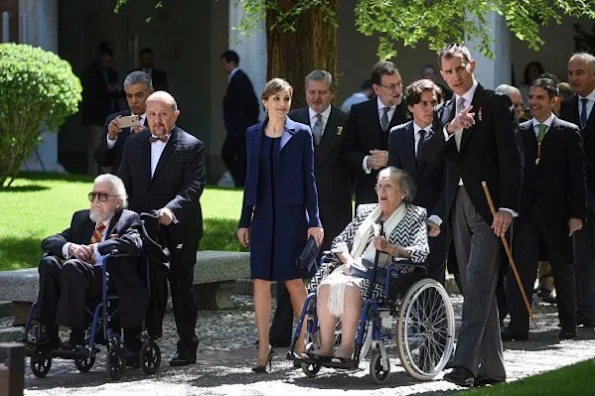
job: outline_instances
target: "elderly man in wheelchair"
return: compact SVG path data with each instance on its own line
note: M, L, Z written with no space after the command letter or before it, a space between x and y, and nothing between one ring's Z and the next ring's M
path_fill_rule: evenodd
M383 383L388 378L389 364L383 340L387 338L385 330L392 327L392 315L398 308L396 299L400 302L397 345L403 365L416 378L428 380L443 368L451 352L454 333L454 316L447 293L440 284L426 277L427 271L424 262L429 253L426 210L408 203L414 197L415 187L410 175L399 169L390 166L379 172L376 188L379 204L360 205L357 216L332 243L333 259L322 265L308 286L310 293L296 331L300 331L305 317L309 314L307 331L309 342L301 359L303 371L310 376L316 375L321 366L352 369L357 367L363 343L367 337L377 351L373 356L370 370L376 382ZM416 345L416 357L412 356L413 346L407 343L417 337L424 345ZM428 350L435 352L432 362L428 362ZM436 323L430 324L430 319L437 319L439 329L432 330ZM337 324L340 319L340 337L337 337ZM312 310L314 297L317 309ZM340 345L335 353L336 342ZM389 290L402 288L407 290Z
M139 231L141 224L139 215L126 209L127 197L122 180L112 174L103 174L96 177L92 190L89 194L90 209L75 212L69 228L42 241L42 249L46 252L39 265L40 284L38 300L32 311L32 317L42 326L33 346L35 352L42 355L58 350L63 354L70 351L74 359L85 346L85 329L90 323L85 304L102 298L104 287L116 289L120 313L117 328L124 327L124 346L128 351L139 352L141 345L139 337L140 326L148 306L149 296L146 286L138 272L138 260L134 258L142 253L142 240ZM127 256L106 262L109 278L108 287L104 284L102 263L105 257L116 252ZM58 336L59 325L71 327L69 342L62 342Z

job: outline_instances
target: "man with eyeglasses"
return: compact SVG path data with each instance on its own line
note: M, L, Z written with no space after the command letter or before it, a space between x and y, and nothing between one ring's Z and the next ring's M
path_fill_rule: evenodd
M39 265L40 283L38 301L34 316L45 328L37 344L38 348L48 351L60 348L72 350L77 350L84 345L84 329L87 322L85 311L85 302L102 295L102 270L98 263L102 263L102 257L110 253L115 249L122 253L137 255L142 252L142 242L140 234L140 218L136 213L126 209L127 203L127 194L121 179L111 174L102 174L95 179L92 191L89 194L90 208L75 212L69 228L58 234L53 235L43 240L42 248L47 254L42 259ZM148 292L138 273L135 265L127 265L119 261L117 265L109 266L110 279L119 295L120 323L124 329L125 346L131 352L140 352L140 340L135 338L137 326L141 323L148 306ZM71 327L70 340L66 343L61 343L58 333L58 325Z
M528 119L524 112L525 108L521 93L519 89L513 86L506 84L500 84L494 91L508 96L511 100L514 107L515 113L520 123Z
M401 73L392 62L382 61L376 64L372 71L371 80L376 96L369 100L352 106L345 133L346 133L343 149L345 158L355 172L355 186L356 204L377 203L377 197L375 190L378 171L387 166L388 158L388 136L391 128L407 121L405 107L402 102L402 80Z

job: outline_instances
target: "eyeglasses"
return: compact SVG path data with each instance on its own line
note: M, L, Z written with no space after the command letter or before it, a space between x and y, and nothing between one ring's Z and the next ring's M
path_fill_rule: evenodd
M96 198L101 202L107 202L110 196L111 197L115 195L106 194L106 193L91 192L88 194L88 198L90 202L94 202Z
M524 107L524 103L522 102L520 103L513 103L514 107L519 107L523 108Z
M398 83L400 84L392 84L388 86L383 85L381 84L377 84L380 86L387 89L387 90L391 91L395 91L397 88L402 86L402 83Z

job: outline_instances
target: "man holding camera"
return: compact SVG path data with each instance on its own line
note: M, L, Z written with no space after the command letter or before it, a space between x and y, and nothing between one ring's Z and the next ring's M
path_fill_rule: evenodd
M147 98L153 91L152 81L150 76L146 73L142 71L134 71L126 76L124 83L124 89L129 109L109 115L106 120L104 126L104 132L94 152L95 159L100 166L105 167L111 167L111 173L116 174L120 164L124 145L128 136L144 129L148 126L145 111Z

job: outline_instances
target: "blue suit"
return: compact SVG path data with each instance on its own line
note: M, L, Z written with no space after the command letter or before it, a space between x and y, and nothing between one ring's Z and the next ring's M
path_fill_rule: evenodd
M309 127L287 118L283 134L280 138L268 138L264 132L268 119L247 129L246 133L247 167L243 206L239 227L251 227L251 278L281 281L307 277L313 275L299 271L295 264L306 243L308 227L320 227L318 200L314 170L314 159L313 138Z

